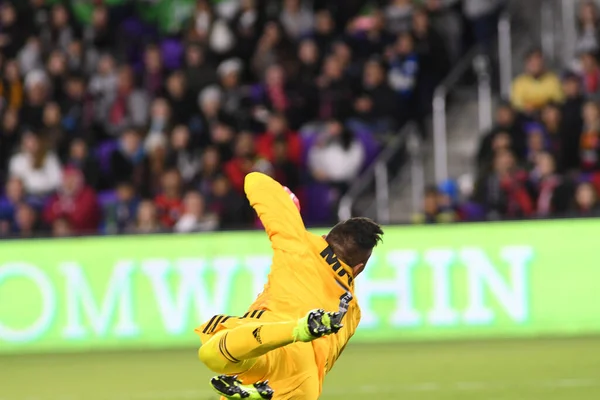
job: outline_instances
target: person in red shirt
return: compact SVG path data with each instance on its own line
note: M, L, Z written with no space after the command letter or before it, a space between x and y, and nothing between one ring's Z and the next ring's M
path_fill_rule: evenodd
M508 149L497 151L494 157L493 166L491 173L482 176L476 186L473 200L487 209L487 218L493 220L504 219L515 219L526 218L530 216L534 213L534 204L526 188L527 174L517 166L514 154Z
M592 96L597 95L600 91L600 67L597 60L596 56L592 53L585 52L580 56L581 70L582 68L581 74L584 90L588 96Z
M182 193L182 188L181 177L179 173L175 168L164 172L161 178L161 186L162 192L153 199L157 209L159 219L164 228L172 228L183 212Z
M235 145L234 157L224 165L224 171L232 186L239 194L244 193L244 179L246 175L254 170L257 159L254 138L251 133L243 132L238 135Z
M280 113L275 113L269 116L267 124L267 131L258 138L256 145L258 154L263 157L272 162L274 161L274 155L273 150L275 141L280 140L285 140L287 147L287 158L299 167L302 163L302 142L298 134L289 129L286 117Z
M95 191L91 187L87 186L82 172L75 168L69 167L64 170L62 184L57 193L51 197L46 206L43 213L44 219L47 224L52 225L57 219L65 219L75 234L94 233L98 228L101 214Z

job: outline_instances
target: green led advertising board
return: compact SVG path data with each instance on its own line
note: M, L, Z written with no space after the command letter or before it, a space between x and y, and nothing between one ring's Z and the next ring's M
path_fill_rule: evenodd
M215 314L241 315L261 289L269 271L271 252L267 237L262 231L189 235L170 235L10 241L0 242L0 353L177 347L194 346L199 343L192 329ZM384 244L379 247L364 273L356 281L356 295L362 309L362 321L354 342L591 334L600 332L600 266L597 253L600 222L591 220L457 225L426 227L387 227Z

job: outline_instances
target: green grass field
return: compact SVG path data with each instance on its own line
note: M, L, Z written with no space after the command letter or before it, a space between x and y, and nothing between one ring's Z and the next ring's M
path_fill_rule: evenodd
M600 399L600 338L536 340L401 344L395 345L350 345L326 381L322 399L329 400L387 399L534 400L573 400ZM0 400L216 400L206 383L212 374L197 361L195 348L188 351L174 351L122 353L98 353L84 354L0 357Z

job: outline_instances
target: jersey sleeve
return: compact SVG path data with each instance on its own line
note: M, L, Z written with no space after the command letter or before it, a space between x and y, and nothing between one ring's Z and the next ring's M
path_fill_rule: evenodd
M293 201L283 188L281 184L264 174L256 172L252 172L246 176L244 184L245 193L251 205L257 213L268 235L274 249L279 249L291 252L301 251L305 246L305 228L300 214Z

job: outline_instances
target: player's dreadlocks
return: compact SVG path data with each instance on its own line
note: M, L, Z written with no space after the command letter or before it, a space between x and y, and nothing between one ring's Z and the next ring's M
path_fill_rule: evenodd
M353 267L361 263L366 263L373 249L382 239L383 231L381 227L371 219L362 217L357 217L341 222L334 226L327 236L326 239L336 255L349 266Z

